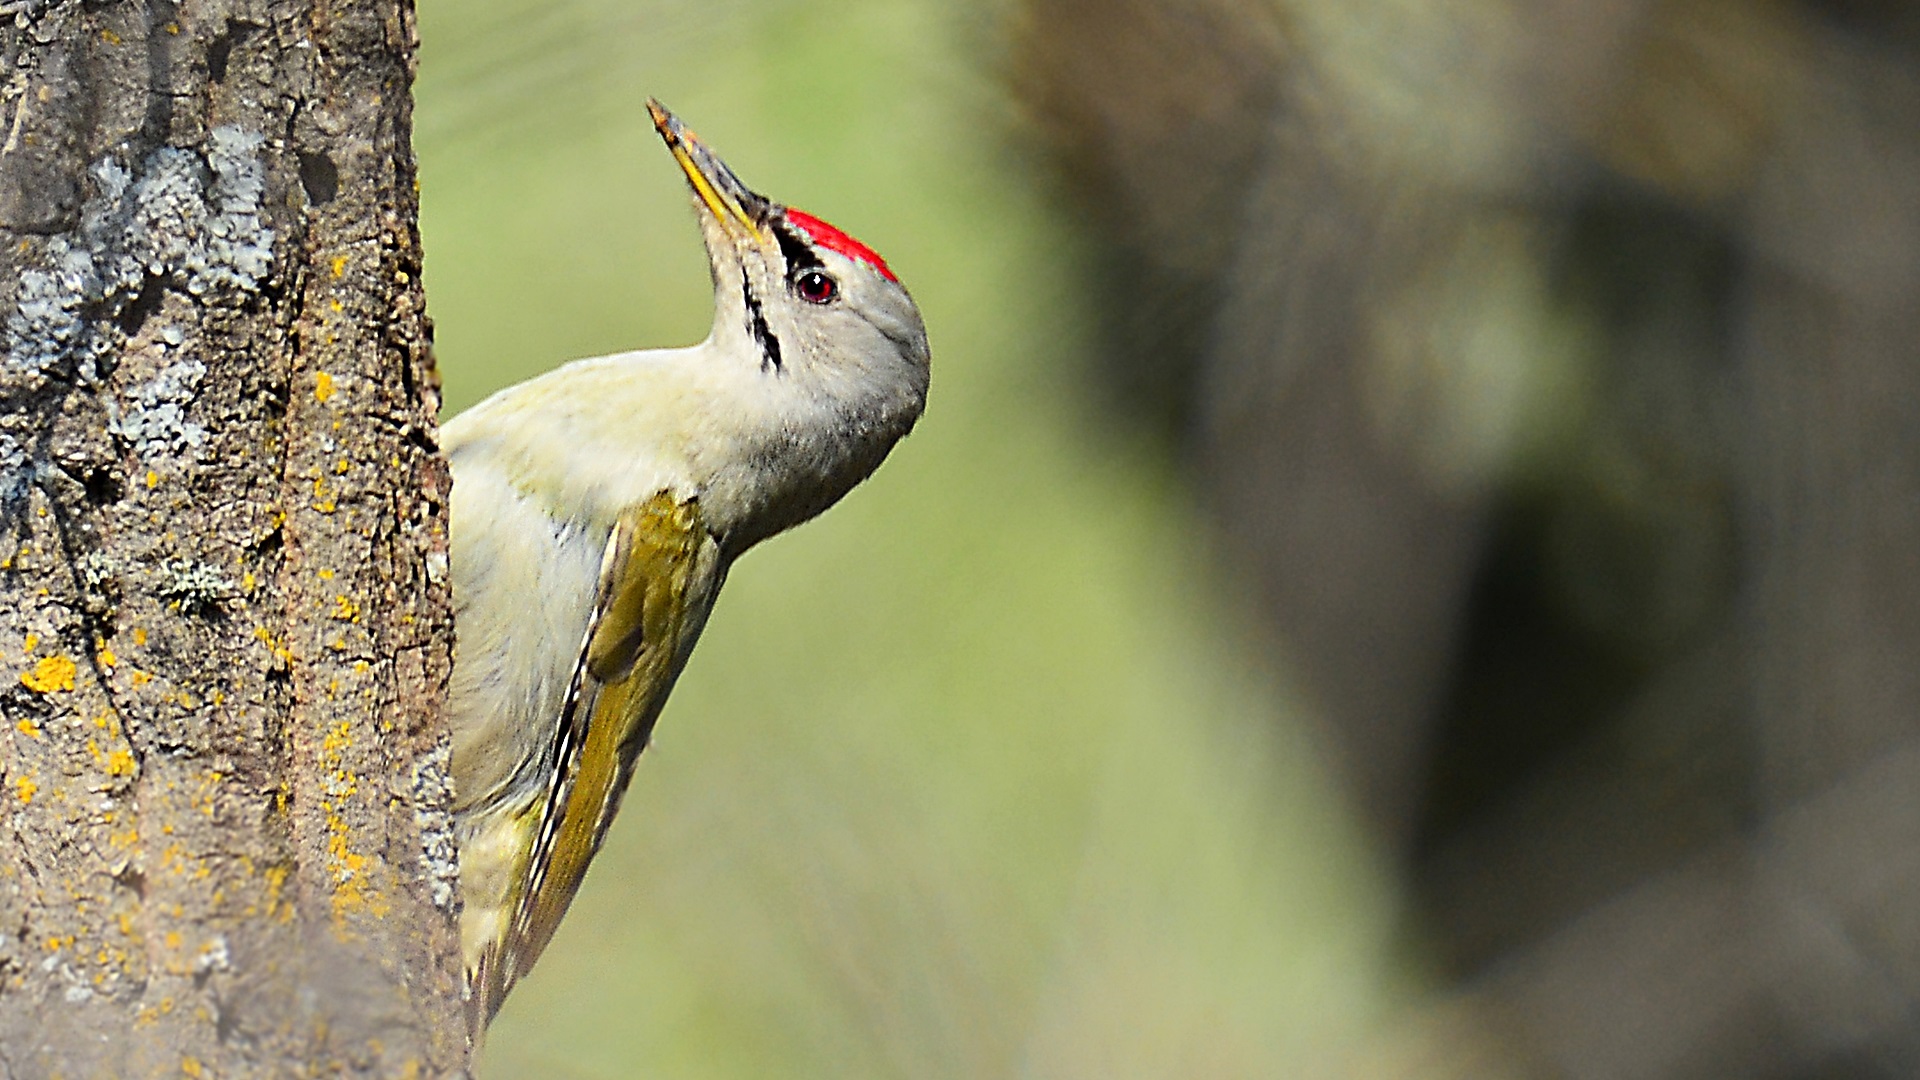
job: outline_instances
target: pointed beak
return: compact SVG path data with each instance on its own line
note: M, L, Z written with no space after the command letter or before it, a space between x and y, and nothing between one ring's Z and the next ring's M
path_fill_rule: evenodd
M743 233L755 241L766 243L770 239L765 223L776 208L775 204L747 188L725 163L656 100L649 98L647 105L657 130L684 172L698 200L721 226L731 233Z

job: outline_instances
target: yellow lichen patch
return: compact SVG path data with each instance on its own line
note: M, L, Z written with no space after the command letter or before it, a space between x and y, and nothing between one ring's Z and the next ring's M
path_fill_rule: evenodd
M159 868L177 877L200 877L204 875L197 872L198 868L204 865L203 860L198 860L189 855L184 845L177 840L168 844L160 854ZM162 833L171 833L170 824L162 826Z
M265 875L268 887L267 904L267 914L276 917L283 923L290 923L294 915L293 905L282 897L288 870L282 866L268 868ZM250 907L249 914L253 913Z
M22 776L15 779L15 786L16 796L22 804L30 804L34 796L39 789L39 785L30 776Z
M347 844L344 822L329 842L330 868L335 875L338 884L347 885L364 870L367 863L366 857L350 850Z
M33 718L22 718L16 724L16 728L25 735L36 738L44 737L39 725Z
M131 752L126 749L116 749L108 754L105 763L105 768L108 774L114 776L133 776L136 771L136 762Z
M201 1063L194 1057L188 1056L182 1058L181 1069L184 1076L198 1078L205 1075Z
M331 616L334 620L354 622L358 622L359 609L350 599L347 595L341 594L336 596L335 606Z
M273 656L283 663L291 665L292 660L292 652L285 644L278 640L272 632L265 626L257 626L254 630L254 636L265 645Z
M254 574L250 570L243 572L242 583L241 582L243 591L250 594L256 590L258 583Z
M343 721L331 726L324 735L321 748L321 766L326 772L326 798L322 800L328 830L327 867L334 886L331 906L337 932L343 932L348 915L365 913L380 918L387 914L391 906L366 880L371 860L354 850L350 841L350 825L339 809L338 800L349 800L359 792L358 778L343 762L343 752L355 744L350 722Z
M43 694L59 691L72 691L74 687L74 678L77 668L72 660L64 656L55 655L41 659L32 670L21 674L20 681L30 689Z
M147 641L147 631L141 627L135 627L133 630L133 639L136 646L144 646Z
M25 635L23 645L24 651L30 652L37 648L40 640L37 634L29 632Z
M149 470L145 476L145 486L150 489L156 488L160 478L156 471Z
M332 276L336 278L343 276L345 267L348 261L348 255L342 254L335 257L331 263Z
M322 568L317 572L317 576L323 580L332 580L336 573L330 568Z
M316 401L324 403L334 394L334 380L329 373L323 371L316 374L314 394Z
M347 458L342 458L335 464L335 472L339 474L345 474L352 470L351 462Z
M344 311L344 307L341 301L337 299L334 299L329 302L330 309L335 313L340 313Z
M101 668L111 669L118 664L118 658L108 645L102 642L97 646L96 659Z
M122 42L122 38L110 28L101 30L101 38L109 45L120 45Z
M133 686L137 688L150 682L152 678L151 674L143 671L135 670L131 672L131 681Z
M353 745L350 724L346 721L341 721L333 726L323 738L322 750L324 754L329 755L328 765L337 764L339 753Z
M157 1022L160 1017L170 1014L174 1010L175 1004L171 997L164 997L154 1006L143 1006L136 1014L136 1026L147 1026Z
M367 861L364 856L345 850L342 837L342 859L338 862L330 858L330 865L336 872L351 875L338 880L330 903L337 931L344 931L344 924L350 914L364 913L382 919L390 912L390 906L379 893L366 887L363 874Z

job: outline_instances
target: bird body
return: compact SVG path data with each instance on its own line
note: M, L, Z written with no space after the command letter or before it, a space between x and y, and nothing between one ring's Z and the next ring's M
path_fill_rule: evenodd
M670 115L653 103L655 124L689 177L712 264L716 299L714 331L699 345L578 360L494 395L446 424L442 436L453 469L452 572L458 642L450 690L456 825L461 855L462 934L475 1036L548 941L597 851L661 709L703 628L731 564L748 548L823 511L873 471L921 414L927 385L927 341L917 310L884 261L837 229L755 195Z

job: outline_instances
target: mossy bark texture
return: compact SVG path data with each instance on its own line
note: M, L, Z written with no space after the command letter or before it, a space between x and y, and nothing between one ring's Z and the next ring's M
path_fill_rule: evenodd
M415 34L408 0L3 0L0 12L0 566L0 1080L59 1077L449 1076L464 1070L442 703L452 644L445 571L448 474L435 448L435 391L421 287L409 97Z

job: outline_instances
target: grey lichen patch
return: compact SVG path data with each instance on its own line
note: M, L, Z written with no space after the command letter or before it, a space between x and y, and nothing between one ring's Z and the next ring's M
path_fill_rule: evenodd
M125 569L120 560L105 550L97 549L83 552L74 560L73 567L82 588L81 602L85 611L96 617L110 619L117 611L121 593L121 579Z
M100 290L92 256L87 251L73 249L64 238L54 237L46 243L47 270L27 270L21 274L15 311L8 317L6 327L10 346L8 358L13 365L38 375L68 355L78 345L86 328L84 309Z
M226 602L236 600L241 596L240 586L217 569L182 558L171 558L162 562L157 569L160 579L156 592L163 598L177 605L182 614L198 614L212 610Z
M56 953L42 962L42 969L56 974L64 985L63 1000L69 1004L84 1003L94 995L85 975L66 962Z
M11 0L0 4L0 17L12 17L16 27L23 30L30 28L33 20L38 18L43 12L54 4L55 0Z
M432 902L442 910L452 909L457 891L459 871L451 808L453 794L450 776L450 743L443 741L417 759L412 769L411 790L404 793L413 803L415 824L422 844L423 864Z
M179 289L207 303L235 302L257 289L271 271L274 230L265 223L266 170L262 135L230 124L210 131L204 154L182 147L161 147L146 155L135 172L109 157L91 168L92 192L82 206L77 230L47 239L42 250L42 268L22 272L17 309L7 319L7 362L18 370L42 374L70 357L81 360L76 373L91 383L99 360L123 344L112 320L137 299L152 280Z
M225 935L218 935L208 942L197 952L193 965L195 976L202 976L215 972L228 972L232 970L232 962L231 951Z
M197 360L183 359L170 365L151 380L133 390L124 405L110 406L109 430L117 437L130 444L144 458L159 452L182 456L207 442L207 429L188 418L188 408L206 371L205 365Z
M179 147L162 147L149 154L138 177L131 176L110 159L95 166L98 195L83 208L82 231L102 238L111 254L108 287L135 296L148 275L165 280L200 298L253 291L271 268L273 232L263 221L266 167L260 152L265 137L238 127L221 126L209 133L206 156Z
M34 461L25 448L9 433L0 430L0 518L14 519L24 510L35 473Z
M210 132L208 162L214 174L212 206L216 209L207 222L207 244L200 263L189 262L189 269L196 273L187 286L192 293L197 278L203 291L211 285L253 290L271 269L273 234L261 218L266 186L266 167L260 152L265 136L233 126L221 126Z

